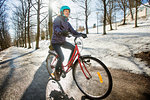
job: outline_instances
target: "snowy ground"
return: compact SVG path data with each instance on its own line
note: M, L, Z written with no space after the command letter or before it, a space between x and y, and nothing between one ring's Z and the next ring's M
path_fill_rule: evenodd
M115 30L111 31L107 30L107 35L97 34L96 35L97 30L96 28L94 29L89 29L90 34L88 34L88 38L84 39L81 38L83 42L84 47L81 53L81 55L91 55L98 58L104 62L109 68L113 68L126 70L131 72L139 74L143 74L143 73L150 76L150 66L146 66L146 64L145 62L141 62L140 59L134 57L134 54L144 51L150 51L150 18L146 18L148 19L142 19L138 21L139 28L134 28L134 22L131 22L126 25L117 27L117 30ZM45 60L48 53L48 51L49 41L43 40L45 41L40 41L40 49L35 52L36 55L42 55L41 60ZM8 50L0 52L0 61L5 58L2 57L7 54L10 51ZM65 54L66 61L69 56L68 53L69 55L68 51L63 49ZM69 41L73 43L73 39L75 38L71 37L73 38L68 38L67 41ZM102 27L99 27L99 33L102 33ZM32 51L33 48L29 50L27 48L26 51ZM107 27L108 29L110 28L108 27ZM35 43L32 44L35 45Z
M140 59L134 57L134 54L144 51L150 51L150 18L148 19L143 19L139 20L138 23L139 27L138 28L134 28L134 24L133 21L129 23L127 24L129 25L120 26L115 30L111 31L107 31L107 35L97 34L96 35L97 29L95 28L96 29L91 29L88 31L92 34L89 34L87 39L83 40L84 48L82 52L82 54L89 54L93 56L97 57L101 60L109 67L113 68L126 70L134 73L141 74L143 73L150 76L150 66L146 66L146 64L145 62L141 62ZM102 32L102 26L101 28L100 26L99 31L101 30ZM92 33L93 31L93 35Z
M150 92L149 89L150 85L150 81L149 77L146 77L142 75L136 75L141 74L150 75L150 66L146 66L146 62L143 62L139 59L134 57L134 54L144 51L150 51L150 19L145 20L140 20L138 24L141 27L133 28L134 26L133 22L131 22L127 25L118 27L117 30L107 31L107 35L96 34L96 29L89 29L90 33L86 39L81 38L83 42L83 49L80 55L91 55L98 58L104 62L110 69L111 74L113 79L113 87L112 91L110 95L106 100L126 100L126 98L140 100L148 100ZM74 98L74 100L80 100L83 95L76 86L71 75L71 72L67 74L66 78L61 80L59 83L51 81L48 81L49 76L47 72L46 67L45 60L48 53L49 47L50 42L45 40L40 42L40 49L36 50L34 46L32 49L27 49L19 47L11 47L5 50L0 52L0 99L3 100L46 100L47 97L46 94L49 96L54 93L56 97L61 96L59 92L63 91L67 94L66 98ZM69 55L68 50L63 49L65 56L65 64L68 59ZM73 43L73 37L71 38L67 38L67 42L68 41ZM61 91L53 91L52 89L57 89L57 88L61 89L60 87L62 87ZM132 74L127 72L128 71L137 74ZM102 26L98 29L102 31ZM121 70L113 70L115 69L123 69ZM73 100L71 99L64 99L67 100ZM126 71L121 71L125 69ZM45 91L48 89L50 91ZM35 46L35 43L32 44Z

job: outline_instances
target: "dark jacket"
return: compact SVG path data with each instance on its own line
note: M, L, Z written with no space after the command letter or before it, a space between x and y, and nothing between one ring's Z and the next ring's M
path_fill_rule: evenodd
M64 16L57 16L55 20L54 19L53 28L53 33L51 43L54 44L60 44L65 42L66 41L66 37L61 34L63 33L60 33L64 30L70 32L73 36L77 37L81 36L81 34L74 30L70 23L68 22Z

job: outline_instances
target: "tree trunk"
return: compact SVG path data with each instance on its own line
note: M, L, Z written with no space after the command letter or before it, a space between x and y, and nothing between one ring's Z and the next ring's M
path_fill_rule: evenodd
M85 16L85 29L87 35L89 33L88 28L88 18L91 12L90 11L89 7L88 7L91 1L92 0L71 0L74 2L78 3L78 4L82 9L83 7L85 14L84 12ZM77 21L77 20L76 19L76 21ZM77 27L76 26L76 28L77 28Z
M52 17L52 7L51 9L50 4L53 2L50 0L49 3L49 23L48 21L49 31L50 40L50 44L49 48L50 50L54 50L51 43L52 35L53 28Z
M119 0L117 1L119 5L121 10L123 10L124 15L123 24L121 25L125 25L126 23L126 16L127 4L127 0Z
M23 32L24 34L23 29L23 18L21 18L21 47L24 47L24 43Z
M126 23L126 9L124 7L124 14L123 25L127 24Z
M90 33L88 31L88 19L86 15L86 22L85 20L86 30L86 34Z
M18 34L19 34L17 30L17 46L18 48L19 46L19 35Z
M110 17L110 30L113 30L112 26L112 22Z
M27 48L26 35L26 15L25 17L25 30L24 37L25 35L24 39L25 43L25 48Z
M47 19L46 22L46 40L48 40L48 29L47 24L48 26Z
M31 48L30 39L30 0L28 0L28 43L29 47L27 48Z
M5 42L4 31L4 25L5 27L4 22L2 22L2 47L3 51L6 47L4 46L6 46Z
M106 35L106 10L107 12L106 5L106 0L103 0L104 8L104 14L103 27L103 35Z
M2 49L3 42L2 44L2 40L3 41L1 29L0 30L0 45Z
M133 17L132 8L130 8L130 10L131 20L135 19Z
M88 9L87 0L85 0L85 13L86 21L85 19L86 30L86 34L90 33L88 31L88 11L87 13Z
M38 0L38 4L37 15L37 29L36 42L36 49L39 49L39 43L40 31L40 0Z
M132 7L131 4L131 0L129 0L129 6L131 18L131 20L135 19L133 17Z
M113 30L112 25L112 15L114 7L114 1L113 0L110 2L111 4L109 11L110 15L109 13L110 17L110 30Z
M135 27L138 27L137 23L137 19L138 15L137 17L138 9L138 0L136 0L135 10L136 8L135 17Z
M23 33L23 29L21 29L21 47L24 47L24 42Z
M18 15L17 22L18 20L17 25L17 47L21 46L20 45L20 40L19 29L19 25L20 27L19 22L19 17Z

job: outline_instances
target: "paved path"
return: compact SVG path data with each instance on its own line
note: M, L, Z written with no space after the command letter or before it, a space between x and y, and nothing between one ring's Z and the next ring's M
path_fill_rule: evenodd
M0 61L0 100L89 100L84 97L84 96L79 90L75 84L72 77L72 72L68 73L66 79L61 79L60 83L53 80L49 80L49 78L45 65L45 57L37 55L37 51L32 50L28 51L23 49L21 49L14 47L12 47L7 50L6 49L7 55L4 56L2 61ZM149 100L150 96L150 77L148 77L141 75L133 74L126 71L110 69L111 75L112 73L113 83L113 88L111 94L105 99L108 100ZM40 59L43 58L43 60Z

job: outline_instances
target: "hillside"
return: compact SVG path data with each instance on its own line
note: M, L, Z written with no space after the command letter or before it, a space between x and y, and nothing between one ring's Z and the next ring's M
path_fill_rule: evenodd
M135 53L136 54L143 52L147 52L150 51L150 18L146 18L148 19L142 19L138 20L138 26L140 27L134 28L134 21L128 22L128 25L118 26L116 30L109 31L109 26L107 26L107 35L97 34L97 30L96 28L92 29L89 29L90 34L88 34L88 38L84 40L83 41L84 47L83 54L90 54L102 60L108 67L126 70L134 73L150 75L150 65L148 65L145 61L135 57ZM99 27L99 31L101 34L103 30L101 29L104 27Z
M148 19L142 19L138 20L138 24L139 26L138 28L134 28L134 21L131 22L126 25L117 27L117 30L115 30L109 31L109 25L107 28L107 35L97 34L96 35L97 30L96 28L94 29L89 29L90 34L88 34L88 38L85 39L81 38L81 39L83 42L83 49L81 53L81 55L91 55L100 59L101 60L110 68L120 69L128 71L133 73L140 74L144 74L150 76L150 65L148 65L145 61L135 57L135 53L136 54L143 52L147 52L150 51L150 18L146 18ZM48 53L49 41L43 40L41 41L40 42L40 49L38 50L36 50L36 55L42 55L41 60L45 60ZM0 60L4 59L3 56L7 54L9 52L9 48L8 50L2 51L0 54ZM67 59L69 56L68 50L64 50L63 48L63 50L65 54L65 62L63 63L66 63ZM36 42L32 43L32 49L28 50L29 49L25 49L25 51L30 51L33 49L34 49L35 43ZM69 38L67 38L67 41L69 41L73 43L73 37ZM99 32L100 30L102 34L102 27L99 27Z

